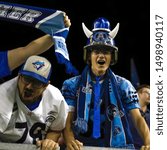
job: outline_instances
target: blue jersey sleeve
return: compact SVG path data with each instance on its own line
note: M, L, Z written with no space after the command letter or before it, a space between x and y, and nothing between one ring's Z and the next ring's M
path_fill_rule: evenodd
M139 108L140 108L139 104L139 100L138 95L135 88L133 86L130 81L124 78L120 77L117 78L117 79L120 89L121 94L122 96L122 100L125 110L128 111L132 109Z
M66 80L65 80L63 84L62 88L61 92L62 90L62 95L63 95L68 105L74 108L76 107L77 99L77 92L79 84L80 76L77 76L70 79Z
M0 78L2 78L11 74L10 67L9 69L8 62L8 56L7 55L8 51L0 51Z

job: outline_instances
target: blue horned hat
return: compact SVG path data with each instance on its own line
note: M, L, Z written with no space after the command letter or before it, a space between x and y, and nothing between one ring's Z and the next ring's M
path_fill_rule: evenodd
M117 63L118 55L118 48L115 46L114 41L115 36L116 36L119 29L119 24L118 22L116 26L111 32L110 27L110 23L106 18L102 17L99 18L94 21L93 28L93 30L91 31L86 27L84 23L82 23L82 27L85 34L88 39L86 46L84 46L84 61L87 63L89 63L88 57L91 51L94 50L110 50L112 55L112 60L111 65L113 65Z

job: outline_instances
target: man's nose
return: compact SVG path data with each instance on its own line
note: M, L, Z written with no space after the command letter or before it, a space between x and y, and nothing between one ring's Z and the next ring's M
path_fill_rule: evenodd
M99 57L104 57L104 53L103 52L99 52L98 56L99 54Z
M33 82L29 82L26 86L27 88L32 89L33 87Z

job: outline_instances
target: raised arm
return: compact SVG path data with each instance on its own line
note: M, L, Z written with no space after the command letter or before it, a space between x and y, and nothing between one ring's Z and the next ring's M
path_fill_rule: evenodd
M53 41L51 36L49 35L45 35L41 37L35 40L34 40L27 45L23 47L16 48L8 51L8 64L11 71L13 70L22 64L29 56L34 55L38 55L46 51L53 45ZM70 27L71 25L70 19L69 19L67 15L64 15L64 22L66 27Z
M38 55L44 52L50 48L53 44L52 37L49 35L45 35L41 37L35 40L34 40L24 47L21 47L13 49L8 51L8 63L9 67L11 70L11 71L13 70L22 64L29 56L34 55Z

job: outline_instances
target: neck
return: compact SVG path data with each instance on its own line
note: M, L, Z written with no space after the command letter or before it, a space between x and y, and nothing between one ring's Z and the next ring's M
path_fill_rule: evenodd
M99 80L103 80L103 79L105 75L106 74L101 74L103 75L99 74L101 75L94 74L92 71L91 74L91 78L94 82L95 81L97 76L99 79Z
M92 73L96 76L101 76L105 75L106 71L94 71L92 68Z
M147 108L147 105L144 104L140 102L139 101L141 109L143 112L146 112Z
M22 98L22 102L26 105L30 105L40 101L42 97L43 96L38 96L40 97L37 97L30 101L24 100Z

